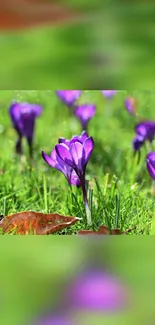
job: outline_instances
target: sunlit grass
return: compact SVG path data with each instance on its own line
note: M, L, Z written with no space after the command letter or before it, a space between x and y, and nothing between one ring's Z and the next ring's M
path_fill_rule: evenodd
M3 113L0 117L1 133L1 153L0 168L3 172L0 175L0 203L0 214L6 216L13 213L23 211L40 211L46 213L52 213L56 212L62 214L82 218L77 224L59 233L62 234L77 234L77 230L88 229L82 197L81 190L74 187L70 190L64 177L60 172L48 167L42 158L41 153L42 149L49 154L60 136L68 138L75 134L80 134L81 130L79 122L74 117L70 115L67 107L61 104L53 91L0 91L0 99L3 104L1 109ZM135 230L131 233L140 234L148 234L152 231L151 224L154 217L154 198L150 193L151 180L146 170L145 162L146 148L143 148L140 162L137 164L137 157L133 156L131 141L134 135L133 127L135 122L133 117L129 116L124 107L123 101L128 92L120 91L111 102L111 108L99 91L86 91L79 102L88 101L97 104L97 111L96 115L89 124L89 135L93 136L95 144L94 152L87 167L88 192L90 208L91 208L93 224L92 228L96 230L103 224L113 228L118 227L123 231L136 226ZM26 140L24 143L25 157L21 159L14 154L14 146L17 135L12 128L8 113L8 108L12 99L41 103L44 108L42 116L37 120L37 124L34 145L34 160L32 166L26 156L28 154ZM154 109L155 97L154 93L140 91L130 92L139 100L139 115L151 119L154 115Z

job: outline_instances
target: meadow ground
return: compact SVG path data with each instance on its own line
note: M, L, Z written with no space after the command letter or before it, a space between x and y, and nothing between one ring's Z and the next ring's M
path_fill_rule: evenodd
M0 98L0 150L0 172L0 214L7 215L18 211L31 210L46 212L56 212L78 216L84 218L74 226L63 231L64 234L76 234L79 229L87 229L85 214L80 190L74 188L72 195L63 175L58 171L48 167L41 157L41 151L50 152L60 136L69 138L74 134L79 134L81 130L79 122L69 114L68 108L63 105L56 96L54 91L0 91ZM92 210L94 230L101 224L110 224L115 227L118 219L118 226L124 230L137 225L134 234L154 234L154 198L150 193L151 180L146 170L145 158L146 152L145 146L142 151L141 161L139 166L133 156L131 142L134 136L133 128L135 121L124 108L124 100L129 93L125 91L119 91L109 106L99 91L89 91L84 93L80 100L82 103L86 98L89 102L93 102L98 106L96 115L89 124L89 134L93 136L96 147L87 167L87 178L90 182L90 187L93 191ZM43 313L54 308L56 300L61 310L62 287L68 280L89 262L88 258L93 246L93 238L70 236L46 236L42 237L34 236L6 236L1 236L0 254L1 302L0 323L10 325L38 325L33 320L40 318ZM100 261L109 265L114 273L124 280L131 292L131 308L114 314L108 314L89 312L75 312L72 316L78 325L88 325L105 323L109 325L118 324L153 324L155 315L154 310L154 273L155 269L154 256L154 246L150 236L125 236L109 237L105 236L98 242ZM8 112L8 108L12 99L17 99L41 103L44 108L43 114L37 121L34 146L35 150L34 166L32 170L29 165L14 154L14 147L17 136L12 127ZM130 92L139 102L139 115L143 116L148 119L154 119L155 94L147 91ZM96 185L93 177L97 179L100 189ZM25 152L27 155L27 147L25 142Z
M62 234L77 234L78 230L88 229L82 197L80 189L73 187L71 191L64 176L60 172L49 167L42 158L41 154L42 150L49 154L57 142L59 137L71 138L74 134L81 134L81 127L79 122L75 117L70 115L69 109L58 99L54 91L0 91L0 103L1 107L0 124L0 149L1 154L0 165L1 174L0 179L0 214L5 216L22 211L38 211L46 213L59 213L63 215L69 215L81 218L77 224L58 233ZM124 106L124 100L130 93L126 91L119 91L111 102L107 102L100 91L84 91L78 103L87 102L96 104L97 110L96 114L90 122L88 133L93 137L95 145L93 153L87 167L87 179L89 183L88 194L93 223L92 229L97 230L100 225L106 225L111 228L119 228L124 231L136 227L131 234L154 234L154 216L154 197L150 194L151 180L146 168L146 155L148 148L143 146L140 162L136 163L138 158L133 156L132 142L134 135L134 124L141 119L130 116ZM34 156L33 169L27 160L22 160L14 154L14 148L17 135L12 127L8 111L10 103L15 99L39 103L43 106L42 116L37 119L34 143ZM147 119L154 119L155 93L147 91L130 92L139 102L138 114ZM27 146L25 141L24 147L26 159L27 153Z

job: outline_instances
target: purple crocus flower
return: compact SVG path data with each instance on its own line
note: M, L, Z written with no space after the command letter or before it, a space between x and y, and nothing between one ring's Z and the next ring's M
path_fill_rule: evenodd
M57 95L61 100L62 101L68 106L71 107L76 101L80 96L82 93L82 91L80 90L57 90L56 93Z
M125 101L125 106L127 110L129 113L129 114L134 115L136 114L137 104L137 100L136 102L135 98L131 97L128 97Z
M75 116L80 120L83 130L87 130L88 123L91 118L95 115L96 111L96 106L92 104L82 104L84 105L77 106L75 110Z
M137 135L143 136L145 140L147 140L151 142L152 142L155 136L155 122L153 121L143 121L136 125L135 130Z
M128 298L127 291L117 278L101 270L92 270L82 274L69 286L68 293L67 297L70 305L70 307L77 309L88 311L96 312L100 311L105 312L115 312L122 309L126 306Z
M136 135L134 139L133 140L133 148L135 152L140 152L140 149L146 141L152 142L154 140L155 134L155 122L151 121L143 121L139 123L135 126Z
M146 163L148 171L152 179L155 180L155 152L151 152L147 155L146 159Z
M32 155L32 146L34 134L35 125L35 121L38 116L42 113L42 107L39 105L32 104L28 103L23 103L16 102L12 103L9 109L9 113L14 127L17 132L19 137L16 144L16 151L18 154L22 154L22 138L26 136L28 143L31 157Z
M118 92L115 90L101 90L101 91L105 98L110 99Z
M61 171L65 175L67 179L69 184L71 184L82 187L83 194L87 217L88 224L91 224L91 219L90 212L88 204L86 189L85 184L85 177L86 167L94 148L94 143L93 138L88 136L88 135L85 131L79 136L73 136L71 140L68 140L64 138L59 138L59 144L56 145L50 156L46 155L45 152L42 152L42 156L45 161L51 166Z
M144 136L138 135L137 134L133 140L133 144L132 142L133 146L134 152L136 152L140 150L140 149L143 145L145 141L145 140Z

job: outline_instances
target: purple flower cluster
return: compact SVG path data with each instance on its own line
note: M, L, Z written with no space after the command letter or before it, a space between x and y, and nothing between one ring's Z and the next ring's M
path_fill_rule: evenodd
M82 95L82 91L78 90L57 90L56 93L57 95L60 99L63 102L70 108L74 111L74 115L79 119L83 130L87 131L88 122L90 121L95 114L96 113L96 109L95 105L91 104L87 104L77 105L76 102L81 95Z

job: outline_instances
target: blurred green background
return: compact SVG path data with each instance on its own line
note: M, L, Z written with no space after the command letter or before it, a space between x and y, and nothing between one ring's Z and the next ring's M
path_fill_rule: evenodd
M112 0L107 2L99 0L94 1L82 0L65 0L61 2L64 7L68 7L82 16L78 21L46 27L42 26L25 31L4 33L0 32L0 73L1 77L0 84L0 89L48 89L46 88L73 89L77 88L84 89L120 89L124 88L141 89L154 89L154 74L155 70L154 57L154 43L155 39L154 26L155 4L151 2L148 6L146 1L142 2L116 1Z

